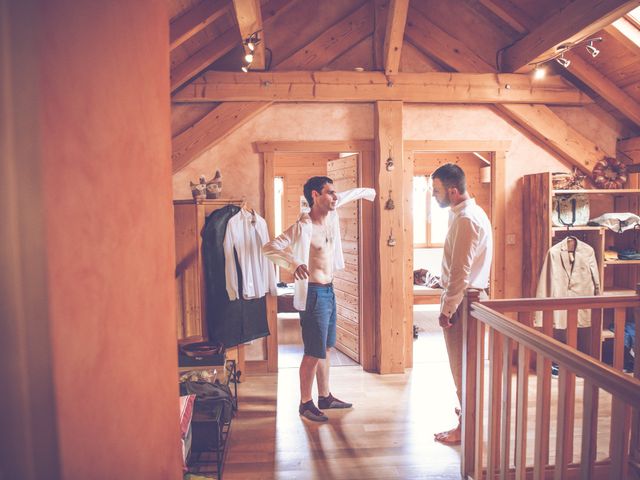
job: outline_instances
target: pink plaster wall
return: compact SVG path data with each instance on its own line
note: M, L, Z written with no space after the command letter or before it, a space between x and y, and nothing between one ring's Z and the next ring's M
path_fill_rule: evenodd
M219 168L226 175L224 196L246 196L257 206L263 194L261 161L259 155L252 150L251 142L271 140L306 140L373 139L373 107L363 104L276 104L236 131L220 144L206 152L182 171L174 175L174 198L190 198L189 180L196 180L201 173L209 173ZM570 167L527 138L485 106L405 104L403 108L403 132L406 140L507 140L512 143L506 159L506 174L507 234L516 234L516 245L505 247L507 276L510 280L505 293L509 297L520 297L522 247L522 201L520 182L523 175L545 171L568 171ZM581 133L596 142L606 152L614 148L618 132L583 109L558 108L557 113Z
M168 39L168 17L164 2L146 0L90 2L51 0L42 3L41 72L43 171L54 381L62 476L69 479L157 478L172 479L180 477L176 344L173 272L175 266L172 207Z

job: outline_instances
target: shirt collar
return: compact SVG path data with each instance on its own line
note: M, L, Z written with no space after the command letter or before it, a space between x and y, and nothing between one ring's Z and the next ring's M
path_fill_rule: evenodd
M470 198L466 200L465 200L457 205L451 207L451 211L452 211L454 215L458 215L463 209L469 206L475 205L476 203L474 198Z

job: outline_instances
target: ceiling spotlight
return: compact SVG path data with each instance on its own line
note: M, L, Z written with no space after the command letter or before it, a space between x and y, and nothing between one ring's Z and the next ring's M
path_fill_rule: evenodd
M571 62L571 60L565 58L563 53L560 57L556 58L556 62L557 62L562 66L565 68L567 68L570 66Z
M251 53L247 53L244 58L245 62L249 64L252 63L253 59L254 59L254 55Z
M586 46L586 49L591 56L595 58L600 52L600 50L596 48L593 44L593 40L588 43L590 44Z
M248 73L249 71L249 66L251 65L245 65L247 66L242 66L241 69L244 73Z
M534 70L533 74L533 78L537 80L540 80L546 77L546 69L545 67L541 65L537 65Z
M247 48L252 52L255 51L255 46L256 46L254 42L250 40L246 43Z

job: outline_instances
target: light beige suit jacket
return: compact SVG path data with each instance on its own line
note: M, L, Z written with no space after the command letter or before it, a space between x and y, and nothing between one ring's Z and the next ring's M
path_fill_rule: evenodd
M577 240L574 262L571 261L566 238L549 249L543 265L539 280L536 294L537 298L590 296L598 295L600 291L600 284L599 273L594 250L587 243ZM566 311L554 311L553 327L557 329L566 329L567 317ZM591 310L578 310L578 327L587 327L591 325ZM535 316L534 325L538 327L542 326L542 312L537 312Z

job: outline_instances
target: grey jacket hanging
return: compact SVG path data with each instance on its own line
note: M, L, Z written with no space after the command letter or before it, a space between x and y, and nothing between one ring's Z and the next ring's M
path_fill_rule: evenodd
M573 297L598 295L600 291L600 285L599 272L593 248L586 243L576 239L576 245L573 264L571 261L567 238L549 249L544 262L537 287L536 297L541 298ZM553 326L557 329L565 329L567 321L566 311L554 311ZM586 327L591 325L591 310L578 310L578 327ZM542 312L536 312L534 324L537 328L542 326Z

